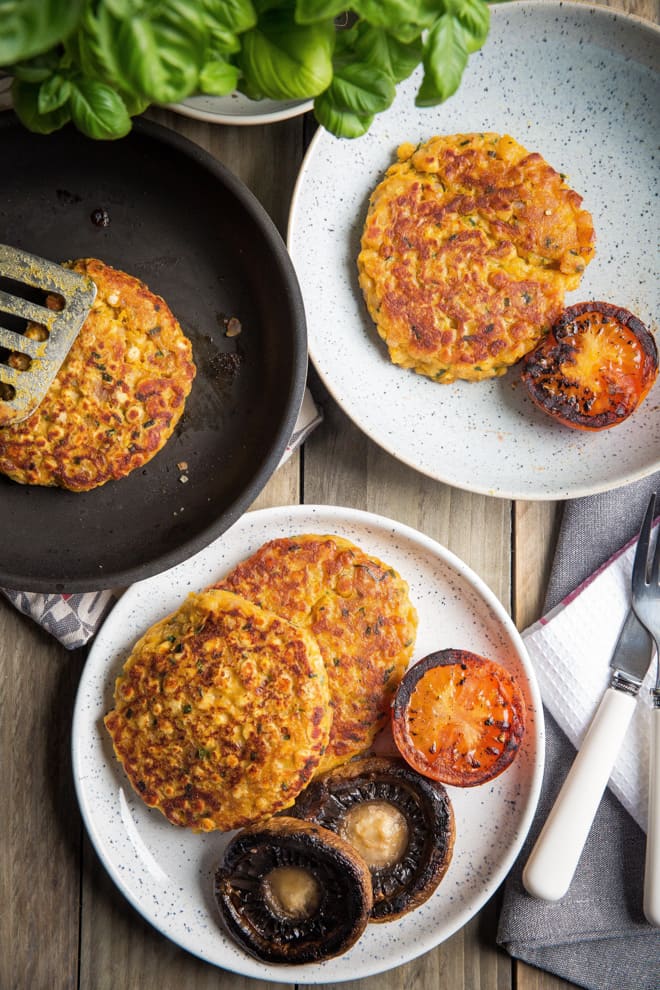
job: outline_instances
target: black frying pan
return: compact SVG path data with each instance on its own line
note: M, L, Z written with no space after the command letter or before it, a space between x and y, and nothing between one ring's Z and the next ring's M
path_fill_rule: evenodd
M177 564L222 534L252 502L277 466L292 431L303 395L307 363L306 332L301 294L286 248L270 218L246 187L210 155L168 129L138 119L130 136L115 142L91 141L69 128L48 136L33 135L18 124L12 113L0 114L0 240L56 261L93 255L142 279L154 291L165 298L191 340L198 373L181 422L163 450L141 470L86 494L17 484L0 475L0 586L36 591L79 591L126 585ZM227 339L225 321L235 315L243 327L239 336ZM107 227L95 225L90 218L96 209L106 210L110 221Z

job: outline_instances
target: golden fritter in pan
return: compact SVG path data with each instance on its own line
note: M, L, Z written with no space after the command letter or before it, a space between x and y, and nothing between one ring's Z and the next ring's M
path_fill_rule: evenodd
M234 569L218 586L233 591L311 632L319 644L328 675L333 718L329 744L318 771L328 770L368 748L377 732L384 724L392 697L411 657L417 630L417 614L409 598L407 583L390 567L339 536L308 534L270 541Z
M576 288L594 252L595 237L590 213L581 208L582 199L538 153L530 153L512 138L488 132L434 137L417 147L406 143L398 149L398 162L391 166L371 197L358 260L359 281L370 313L394 363L444 383L459 379L476 380L499 376L534 347L563 310L565 292Z
M115 708L104 718L118 757L135 789L147 805L158 808L172 822L196 831L229 830L251 824L290 806L315 772L328 741L332 715L325 668L316 642L308 632L228 591L211 590L190 596L176 612L151 627L134 648L115 684Z
M136 278L94 259L82 259L67 265L80 273L87 273L97 285L97 298L63 365L39 407L26 421L0 429L0 472L23 484L63 487L73 491L85 491L122 477L149 461L166 443L182 414L195 374L191 345L166 303ZM60 302L52 296L48 303L55 308Z

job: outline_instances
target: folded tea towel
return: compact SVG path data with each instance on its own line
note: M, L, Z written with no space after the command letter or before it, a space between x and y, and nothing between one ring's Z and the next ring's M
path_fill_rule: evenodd
M537 675L544 705L573 745L579 748L610 680L609 662L631 603L631 575L636 543L634 539L619 550L601 567L538 622L522 634ZM648 769L652 718L651 691L655 680L655 664L651 663L641 688L631 722L613 769L609 786L638 824L646 831L648 808Z

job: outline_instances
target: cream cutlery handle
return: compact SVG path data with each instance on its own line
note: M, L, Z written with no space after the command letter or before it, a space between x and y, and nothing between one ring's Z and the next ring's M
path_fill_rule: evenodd
M650 924L660 927L660 707L652 709L652 721L651 742L649 756L649 806L644 885L644 914Z
M571 883L579 859L613 766L635 708L636 698L619 690L607 688L582 744L524 868L522 881L529 894L544 900L555 901L563 897Z

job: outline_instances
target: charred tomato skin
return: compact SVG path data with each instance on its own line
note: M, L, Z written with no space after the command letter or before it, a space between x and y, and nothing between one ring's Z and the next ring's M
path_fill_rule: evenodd
M284 816L277 816L262 823L242 830L231 839L215 875L213 892L221 919L228 933L251 955L264 962L279 964L302 964L327 959L347 951L362 934L369 920L373 902L371 880L367 865L349 844L331 831L310 822ZM290 917L276 911L265 894L265 885L272 870L289 867L308 869L318 882L320 901L308 917Z
M522 379L533 402L547 414L567 427L593 431L608 429L622 422L630 416L647 395L658 374L658 351L654 337L641 320L625 308L601 301L589 301L567 307L542 341L522 362Z
M444 784L462 787L476 786L490 781L506 770L516 757L525 732L526 708L522 691L513 677L502 665L470 651L451 648L429 654L408 669L397 690L392 707L392 732L395 743L403 758L418 772Z
M375 801L382 801L394 807L405 819L408 829L407 843L398 860L385 866L372 866L373 906L370 921L376 923L392 921L410 912L426 901L435 891L449 868L455 840L455 820L451 802L444 785L421 776L400 757L367 756L347 763L315 778L299 796L290 812L341 834L348 814L357 807Z

